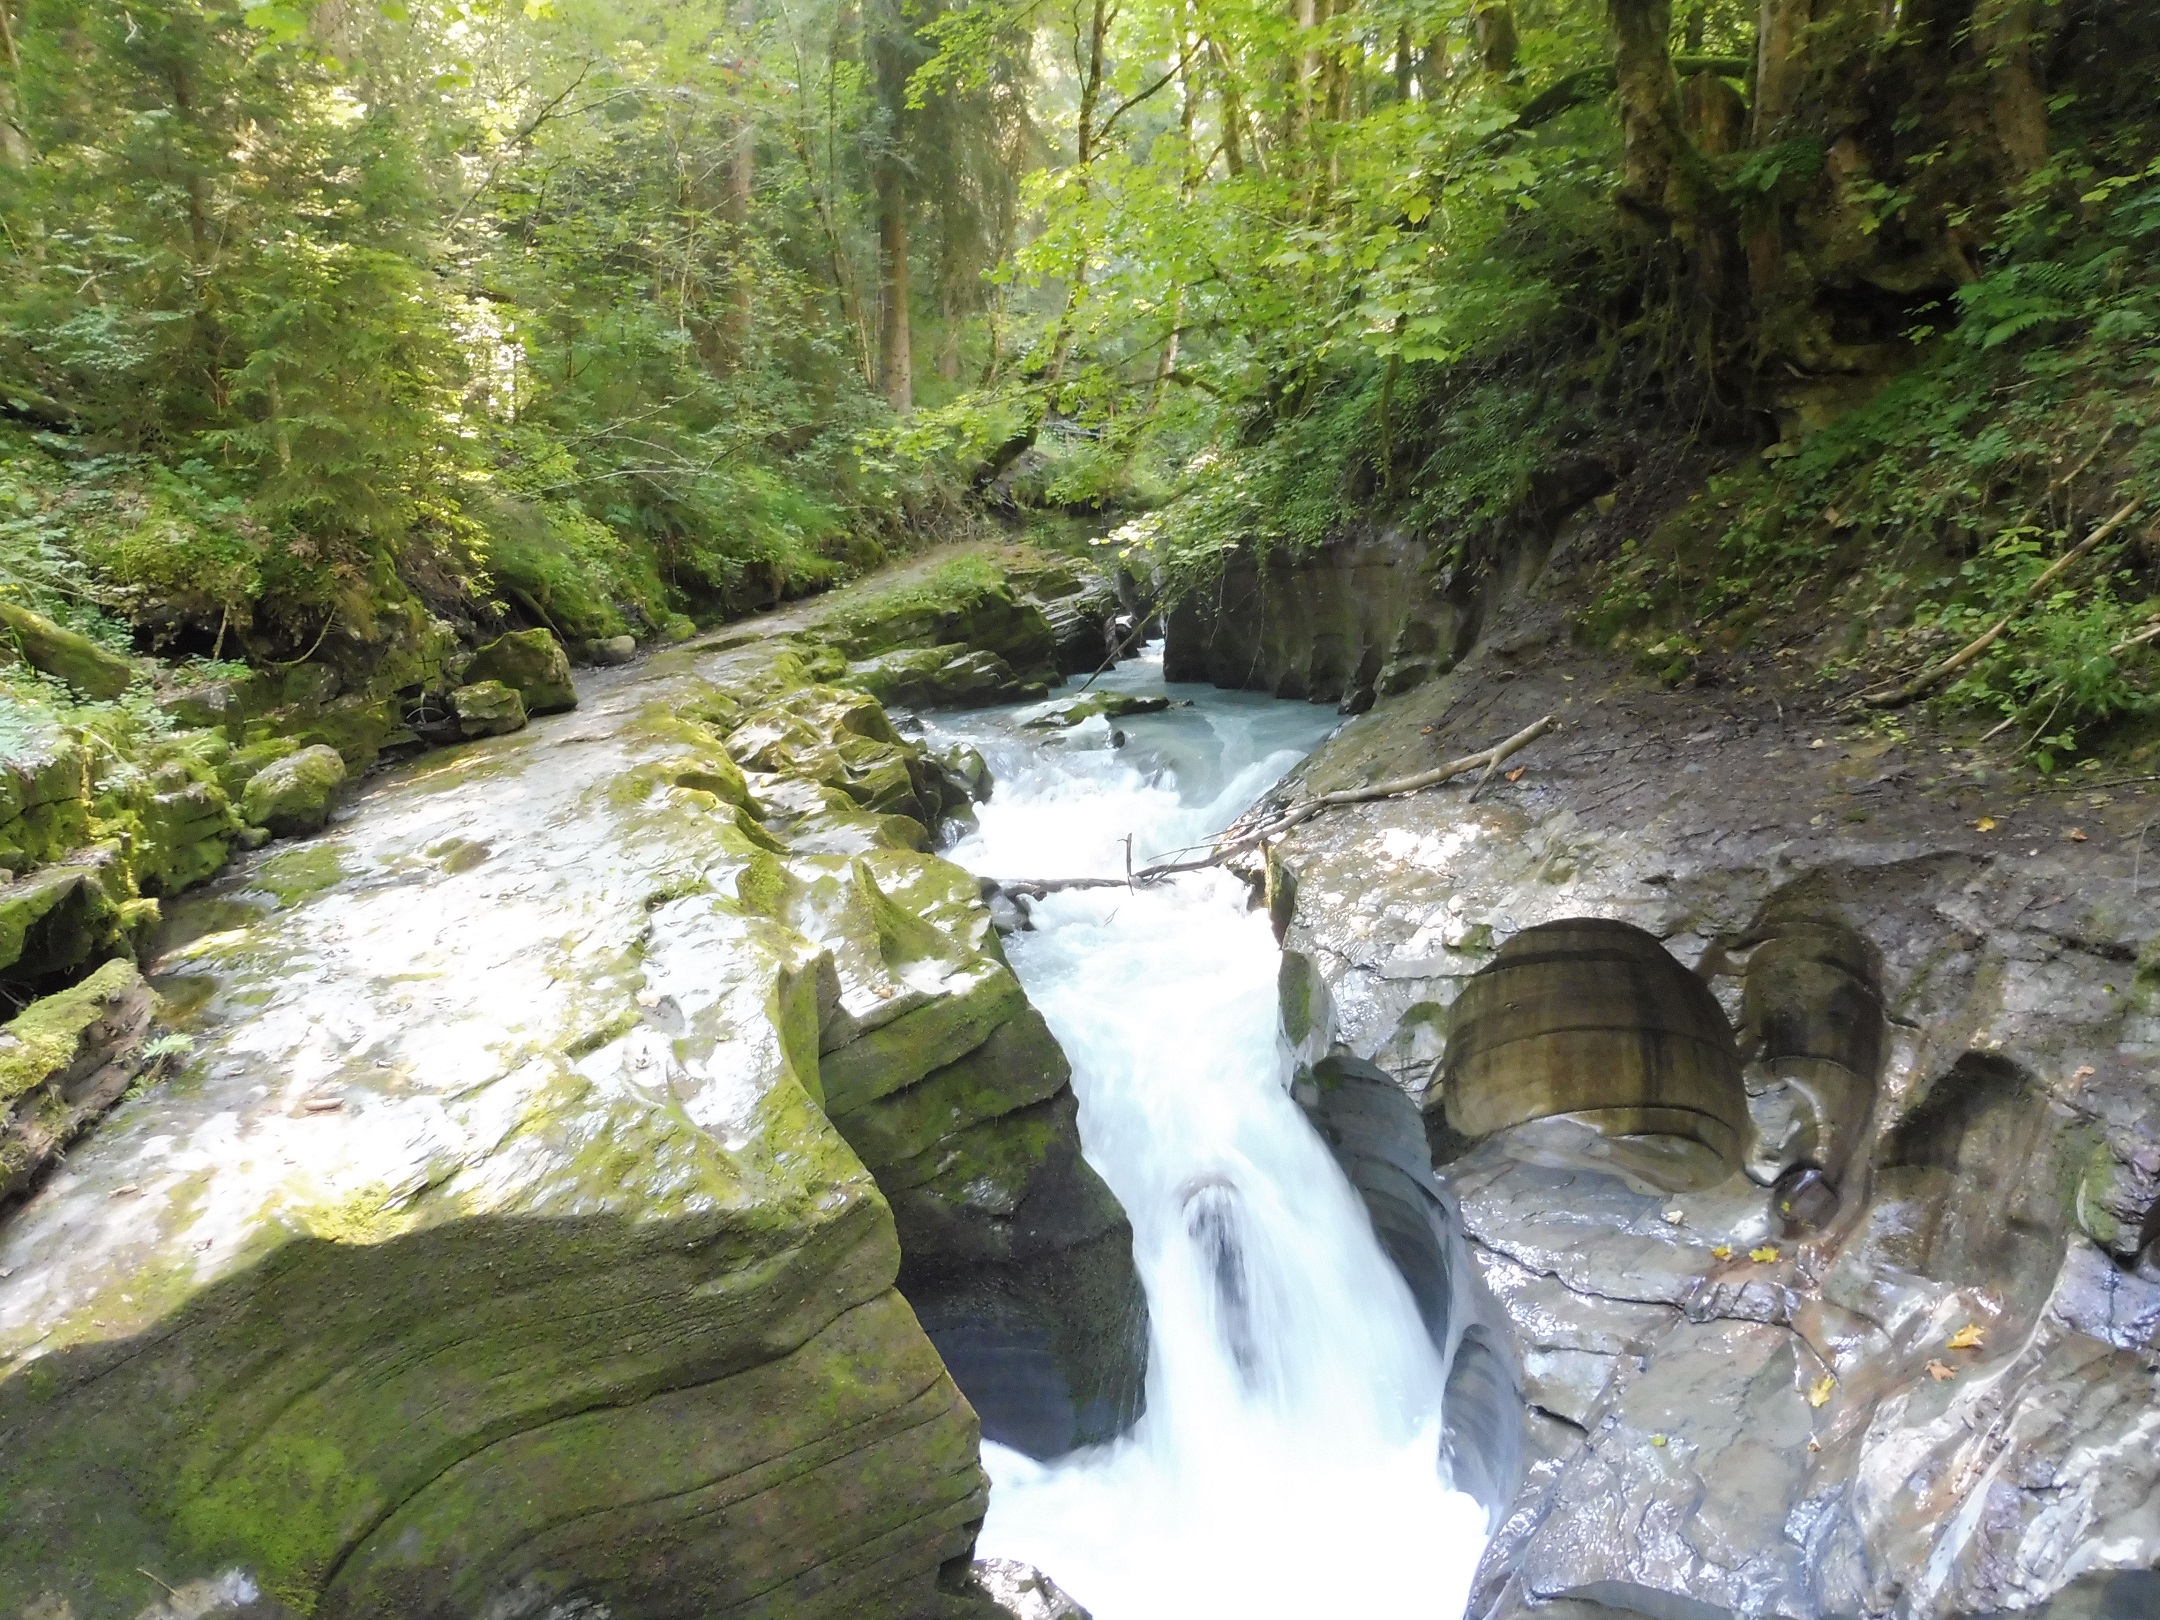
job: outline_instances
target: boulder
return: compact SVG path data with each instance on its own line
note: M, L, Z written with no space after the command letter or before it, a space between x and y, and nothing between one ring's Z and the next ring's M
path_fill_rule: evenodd
M1057 676L1059 639L1038 604L1016 594L995 566L977 559L942 568L918 583L891 588L827 614L817 631L852 660L867 660L898 649L962 646L995 655L1023 681L1049 681Z
M134 936L157 920L157 902L130 897L116 847L108 843L66 862L51 864L0 888L0 981L49 988L52 981L111 955L132 952Z
M560 642L547 630L539 628L505 634L479 648L465 672L467 683L497 681L517 691L529 716L575 709L577 702L569 660Z
M132 961L114 959L71 988L32 1003L0 1030L0 1209L18 1197L74 1136L113 1105L141 1071L156 1003Z
M993 1611L1014 1620L1090 1620L1089 1612L1079 1605L1048 1576L1031 1565L1016 1560L997 1558L977 1560L971 1565L964 1588L979 1594L995 1607Z
M1040 679L1024 680L996 653L960 645L897 649L847 666L845 682L885 701L912 707L973 708L1040 697L1046 688Z
M137 673L128 660L20 605L0 598L0 657L12 653L35 668L62 681L86 698L111 701L123 694L134 681Z
M144 894L171 895L202 881L222 867L245 825L224 790L214 781L183 781L151 793L138 809L138 834L131 856L136 885Z
M1043 704L1023 717L1021 724L1028 729L1045 731L1068 728L1098 717L1113 719L1139 714L1158 713L1170 707L1170 698L1162 695L1140 695L1112 692L1092 692Z
M346 779L346 765L336 749L320 744L293 753L260 770L248 780L242 794L242 812L249 823L263 827L276 836L299 836L318 831L326 821L338 790Z
M467 738L505 734L521 729L527 724L526 709L518 691L498 680L488 680L460 687L451 694L451 705L457 717L460 733Z
M16 873L65 854L89 837L89 763L82 745L50 713L0 697L0 865Z
M628 633L584 642L581 651L586 662L603 666L619 666L630 662L636 657L637 645L635 638Z

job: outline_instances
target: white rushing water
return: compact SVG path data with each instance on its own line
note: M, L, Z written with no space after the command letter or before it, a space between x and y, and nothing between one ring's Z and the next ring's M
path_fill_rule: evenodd
M1363 1207L1293 1100L1276 1005L1277 945L1242 882L1209 871L1148 888L1063 892L1032 904L1033 928L1006 940L1016 970L1073 1063L1085 1153L1128 1211L1152 1320L1146 1414L1127 1438L1046 1465L986 1443L993 1493L977 1555L1019 1558L1044 1569L1100 1620L1459 1616L1486 1530L1483 1509L1449 1487L1438 1459L1444 1370L1403 1282L1376 1242ZM1333 723L1322 710L1241 695L1178 687L1199 706L1118 721L1130 742L1112 751L1102 721L1060 748L1025 739L1008 714L948 719L939 729L982 748L998 781L976 832L948 853L973 871L1007 878L1122 874L1130 832L1135 866L1218 830L1280 778ZM1121 690L1162 690L1159 660L1125 666L1106 682Z

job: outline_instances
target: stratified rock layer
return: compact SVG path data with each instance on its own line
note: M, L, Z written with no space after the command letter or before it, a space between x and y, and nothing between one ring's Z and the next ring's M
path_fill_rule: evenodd
M775 635L718 654L662 653L577 717L486 740L367 783L337 828L308 845L266 853L173 908L152 975L198 1047L183 1072L127 1101L0 1229L1 1613L136 1616L171 1588L322 1616L461 1616L601 1604L616 1616L907 1616L957 1613L939 1571L963 1568L985 1500L974 1415L895 1285L903 1260L924 1270L926 1306L987 1333L1047 1335L1068 1412L1134 1370L1096 1355L1068 1277L1095 1276L1098 1295L1138 1300L1123 1222L1078 1157L1063 1063L1002 960L972 879L924 852L928 819L968 794L860 694L812 686L802 652ZM1015 1275L1039 1289L1015 1321L969 1304L967 1288ZM902 1222L844 1133L886 1168Z

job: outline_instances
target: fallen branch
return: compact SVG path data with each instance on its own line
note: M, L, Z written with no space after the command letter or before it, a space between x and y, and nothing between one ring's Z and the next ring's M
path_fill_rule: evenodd
M2071 567L2129 520L2139 503L2135 500L2125 504L2035 579L2006 614L1961 649L1897 687L1862 693L1858 701L1870 707L1887 708L1903 706L1924 695L1977 660L2009 627L2021 612Z
M1235 822L1209 854L1184 861L1157 863L1121 878L1082 877L1034 880L982 880L985 895L997 892L1036 899L1053 892L1106 887L1129 887L1175 875L1211 868L1290 831L1327 809L1415 793L1482 768L1483 774L1471 796L1473 801L1502 762L1558 727L1558 716L1549 714L1492 747L1412 775L1362 787L1317 794L1241 831Z

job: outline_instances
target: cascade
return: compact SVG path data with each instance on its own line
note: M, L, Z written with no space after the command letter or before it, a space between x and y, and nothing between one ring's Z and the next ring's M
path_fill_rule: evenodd
M1290 1094L1290 1056L1278 1029L1278 944L1236 877L1209 870L1148 887L1062 890L1030 903L1030 925L1007 940L1014 967L1072 1061L1085 1153L1127 1210L1152 1318L1146 1412L1128 1436L1047 1463L986 1442L993 1493L978 1555L1022 1558L1046 1570L1101 1620L1154 1620L1195 1614L1457 1616L1486 1534L1486 1510L1451 1485L1439 1456L1447 1369L1360 1201ZM1202 840L1271 788L1334 722L1310 706L1192 688L1193 704L1121 719L1123 748L1099 716L1045 745L1002 710L940 719L938 731L984 752L998 786L950 857L990 877L1114 876L1136 866ZM1113 691L1163 693L1159 650L1104 680Z

